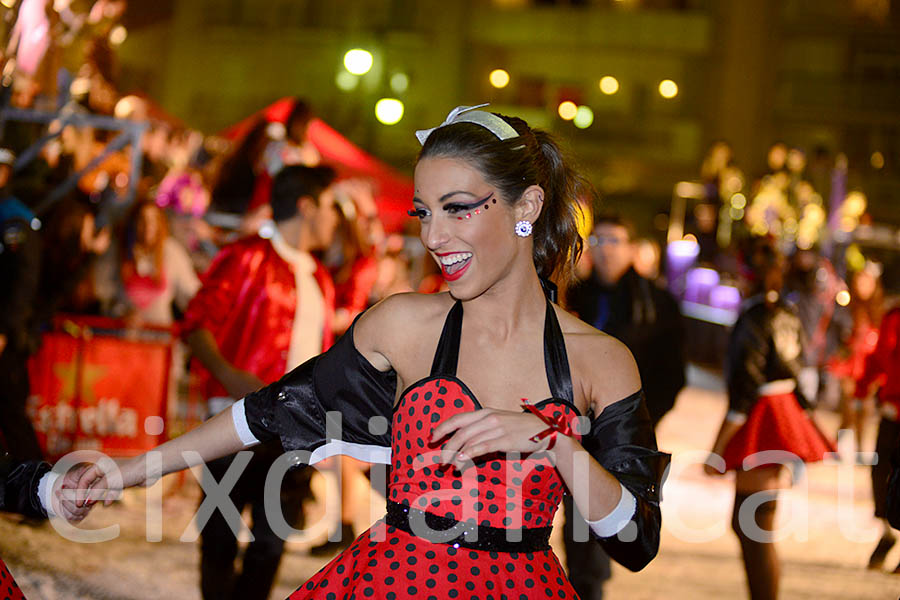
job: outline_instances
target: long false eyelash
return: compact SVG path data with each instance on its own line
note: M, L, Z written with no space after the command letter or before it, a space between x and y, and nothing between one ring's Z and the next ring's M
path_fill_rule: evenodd
M471 211L481 207L489 202L493 196L493 192L486 197L469 204L457 203L451 203L444 206L444 210L451 214L455 214L467 210Z
M416 218L422 218L426 216L426 213L424 209L409 209L407 212L408 216Z

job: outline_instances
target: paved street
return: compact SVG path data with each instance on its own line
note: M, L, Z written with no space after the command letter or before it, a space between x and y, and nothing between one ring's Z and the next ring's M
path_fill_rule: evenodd
M139 490L109 509L94 511L82 526L96 528L119 524L119 535L114 541L80 545L64 539L49 526L17 525L17 519L0 518L0 553L30 598L199 599L197 543L178 541L196 533L189 521L197 505L197 487L189 473L181 484L171 475L161 489L166 495L158 525L162 533L160 542L146 542L145 490ZM675 455L675 467L665 487L663 540L660 554L650 566L637 575L616 567L606 595L611 599L713 599L746 597L737 541L729 529L733 488L730 478L708 479L692 461L692 452L708 449L725 409L725 399L715 379L693 372L694 385L684 391L674 412L664 418L659 430L660 445ZM840 598L891 599L900 597L900 576L865 571L864 566L880 532L872 516L868 468L826 464L810 467L805 477L781 498L778 518L787 536L778 544L783 563L782 599ZM290 542L274 597L285 597L324 563L307 555L306 548L317 540ZM369 512L360 514L356 524L362 529L383 507L383 500L373 496ZM819 414L823 429L833 431L837 424L834 414ZM892 568L900 561L900 547L890 554L886 565ZM315 522L319 515L312 509L308 518ZM365 494L365 482L360 482L358 491ZM316 481L320 491L325 480ZM839 489L845 492L839 503Z

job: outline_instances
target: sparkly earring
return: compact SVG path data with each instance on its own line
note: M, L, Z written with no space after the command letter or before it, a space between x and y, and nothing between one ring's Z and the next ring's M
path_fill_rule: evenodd
M531 222L526 220L521 220L516 223L515 228L515 232L517 236L522 237L527 237L531 235L533 227Z

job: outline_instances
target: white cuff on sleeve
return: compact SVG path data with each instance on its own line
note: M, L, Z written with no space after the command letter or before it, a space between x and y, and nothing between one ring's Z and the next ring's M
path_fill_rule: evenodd
M38 497L41 504L51 518L57 516L53 509L52 496L53 488L57 479L59 474L52 471L48 471L41 478L38 484Z
M587 522L594 534L601 538L607 538L617 534L624 529L626 525L630 522L636 511L636 500L632 493L620 483L621 491L620 501L610 514L598 520Z
M235 429L239 438L246 447L261 443L254 435L251 430L247 421L245 408L244 399L240 399L231 406L231 412Z

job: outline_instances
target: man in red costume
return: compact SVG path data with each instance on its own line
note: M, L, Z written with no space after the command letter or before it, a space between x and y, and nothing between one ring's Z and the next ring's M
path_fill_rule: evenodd
M327 271L309 252L326 247L331 242L337 222L334 200L334 170L324 167L289 166L280 171L272 184L271 201L274 227L264 227L259 235L247 237L221 249L203 279L203 286L190 303L185 314L184 332L195 357L205 366L203 386L212 413L281 376L331 346L335 288ZM237 551L237 538L222 513L216 510L202 531L201 586L204 598L266 598L272 586L285 542L272 530L264 511L264 484L269 468L282 451L279 443L260 445L229 495L239 512L249 503L252 508L252 541L244 554L242 572L236 577L233 566ZM299 469L288 472L282 490L283 517L289 523L298 521L302 498L295 493L304 470ZM217 481L221 481L235 457L216 460L207 466Z
M888 480L891 473L891 458L900 443L900 306L890 311L883 317L875 350L865 360L863 375L857 382L854 396L858 399L866 399L873 383L881 381L877 396L881 418L878 430L876 445L877 462L872 466L873 495L875 503L875 516L883 521L883 534L870 559L868 567L876 570L881 569L889 551L896 542L896 538L888 521ZM900 573L900 564L893 572Z

